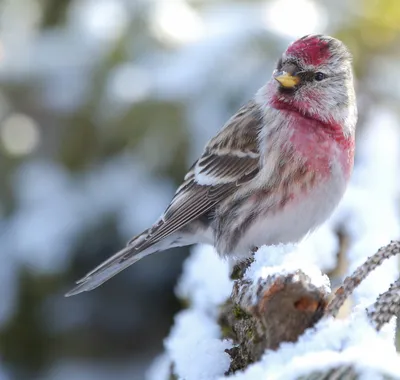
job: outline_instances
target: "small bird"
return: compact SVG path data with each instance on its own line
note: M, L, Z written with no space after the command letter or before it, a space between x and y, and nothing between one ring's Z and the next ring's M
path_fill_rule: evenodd
M219 255L231 258L239 262L249 258L258 246L297 242L329 217L339 202L345 190L353 168L357 111L350 52L342 42L330 36L318 35L307 35L290 44L279 60L270 80L262 87L249 102L240 109L206 145L202 154L190 169L169 205L155 224L129 241L126 247L101 264L77 282L77 286L65 296L69 296L94 289L129 266L148 255L174 247L203 243L214 245Z

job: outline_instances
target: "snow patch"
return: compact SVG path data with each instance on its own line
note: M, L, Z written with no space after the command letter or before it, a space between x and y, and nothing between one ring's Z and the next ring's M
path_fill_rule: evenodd
M184 262L183 275L177 286L176 292L178 296L183 299L190 300L192 308L207 311L214 314L218 311L217 306L223 303L231 294L233 282L230 278L228 262L220 258L213 247L205 245L198 245L192 249L192 255Z
M220 328L215 319L195 310L186 310L176 315L175 324L170 335L165 342L165 346L174 365L174 373L186 380L207 380L214 379L222 375L229 369L230 361L230 356L224 351L232 346L230 341L220 339Z
M303 271L306 275L310 277L311 283L318 287L324 287L326 291L330 292L330 285L329 278L321 273L320 269L316 265L306 261L301 254L301 244L297 245L282 245L270 246L263 246L255 253L255 260L245 273L245 279L249 280L256 283L259 278L265 279L276 274L283 275L297 272L299 270Z

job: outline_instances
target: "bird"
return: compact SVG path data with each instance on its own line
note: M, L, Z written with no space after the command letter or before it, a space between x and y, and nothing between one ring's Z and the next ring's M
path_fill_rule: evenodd
M130 240L125 247L84 276L66 296L70 296L96 288L123 270L148 255L174 247L196 244L212 244L220 256L240 262L247 260L261 245L273 245L297 242L328 219L342 198L350 178L354 162L357 109L352 66L352 55L342 41L326 35L312 34L298 39L290 44L277 62L271 77L239 111L230 118L216 135L206 145L201 155L189 170L165 211L152 226Z

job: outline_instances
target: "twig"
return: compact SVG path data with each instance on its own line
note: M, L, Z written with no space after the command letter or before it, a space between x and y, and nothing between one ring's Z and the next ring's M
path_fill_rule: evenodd
M347 298L352 294L354 290L367 276L371 272L381 265L383 261L400 253L400 241L391 241L391 243L386 246L379 249L377 253L368 258L366 262L356 269L353 274L345 279L342 286L339 287L335 293L334 297L328 305L325 312L325 316L336 316L339 310Z
M380 295L376 301L372 306L367 309L367 314L370 319L378 331L382 328L383 325L389 322L392 317L400 315L400 278L393 283L387 291Z

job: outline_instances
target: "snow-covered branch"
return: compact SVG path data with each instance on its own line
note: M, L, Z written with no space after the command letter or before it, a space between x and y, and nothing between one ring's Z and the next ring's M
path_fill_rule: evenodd
M276 350L284 342L296 342L301 334L308 328L313 327L323 317L336 316L340 308L354 290L366 277L370 273L379 266L387 259L400 253L400 243L395 241L378 250L376 254L367 259L353 274L345 279L343 285L339 287L330 303L327 302L330 291L328 284L321 282L325 277L321 274L306 275L302 269L288 271L279 266L267 268L262 266L255 270L257 261L253 263L243 277L235 281L232 294L229 300L222 309L219 320L226 335L233 340L234 347L227 351L231 357L231 363L227 374L233 373L260 359L266 350ZM390 289L379 297L373 307L369 309L367 314L377 331L394 316L400 311L400 279L391 285ZM353 368L341 367L333 372L337 375L339 371L345 370L352 374ZM290 267L290 262L286 262L285 267ZM289 255L288 260L293 260Z
M191 276L183 278L184 288L178 288L178 293L191 303L190 309L184 311L177 317L176 324L166 344L168 354L161 362L166 374L175 375L180 379L216 379L233 376L237 379L246 380L268 375L284 379L336 379L341 378L356 379L364 373L375 373L390 379L400 378L400 360L395 352L393 341L378 332L400 309L400 279L391 285L388 291L380 295L373 306L353 312L350 319L342 320L333 318L344 301L369 273L378 267L386 259L400 253L400 242L392 242L369 258L339 287L332 301L328 303L330 293L329 280L313 265L302 263L294 246L263 247L256 253L254 261L244 270L239 270L240 277L232 283L227 274L227 266L210 251L199 250L187 263L186 270ZM204 271L204 258L209 264L209 273L218 271L225 275L224 286L216 288L198 274ZM156 366L154 374L153 379L160 379L160 368ZM383 356L371 358L378 348ZM229 298L227 294L229 286L233 289ZM208 282L207 288L201 285ZM192 278L196 272L197 279Z

